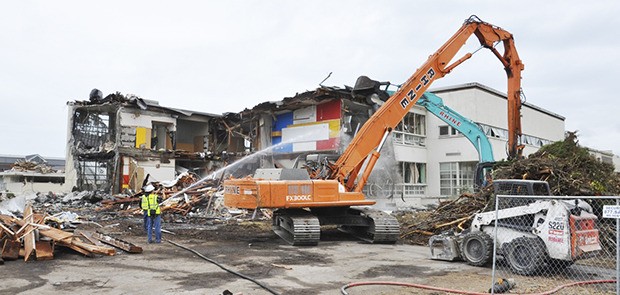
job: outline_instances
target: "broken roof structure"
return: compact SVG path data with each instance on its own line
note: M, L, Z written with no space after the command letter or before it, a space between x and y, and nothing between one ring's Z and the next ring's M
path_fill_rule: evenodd
M227 131L224 116L220 115L159 106L159 102L143 99L133 95L123 95L117 92L101 98L94 90L89 101L69 101L67 164L67 179L75 189L108 191L114 193L128 189L138 192L149 175L151 180L164 180L173 179L177 171L189 171L200 176L205 175L224 165L230 159L244 154L245 150L233 134Z

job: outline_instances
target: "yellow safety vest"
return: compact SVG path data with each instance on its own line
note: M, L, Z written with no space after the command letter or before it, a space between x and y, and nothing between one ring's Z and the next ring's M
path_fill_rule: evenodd
M161 214L161 212L157 199L158 195L153 193L152 193L148 195L143 195L141 201L141 208L148 211L148 216L151 216L151 210L155 210L155 215L157 215Z

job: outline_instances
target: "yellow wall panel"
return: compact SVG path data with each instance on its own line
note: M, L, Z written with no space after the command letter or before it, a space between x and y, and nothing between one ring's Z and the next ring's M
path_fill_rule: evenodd
M149 128L140 127L136 127L136 148L145 148L150 149L151 141L151 129Z

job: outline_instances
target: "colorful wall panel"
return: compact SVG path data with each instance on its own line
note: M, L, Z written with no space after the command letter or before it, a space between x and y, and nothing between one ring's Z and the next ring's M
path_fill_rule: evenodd
M272 143L274 146L274 152L282 153L335 150L338 146L340 127L340 117L341 115L340 100L334 100L329 102L313 106L302 108L289 112L277 115L273 124L272 135Z

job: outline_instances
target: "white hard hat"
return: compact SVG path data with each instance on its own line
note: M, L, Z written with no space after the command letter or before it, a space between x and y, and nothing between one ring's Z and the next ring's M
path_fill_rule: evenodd
M153 185L149 184L148 185L144 187L144 191L147 192L152 192L154 189Z

